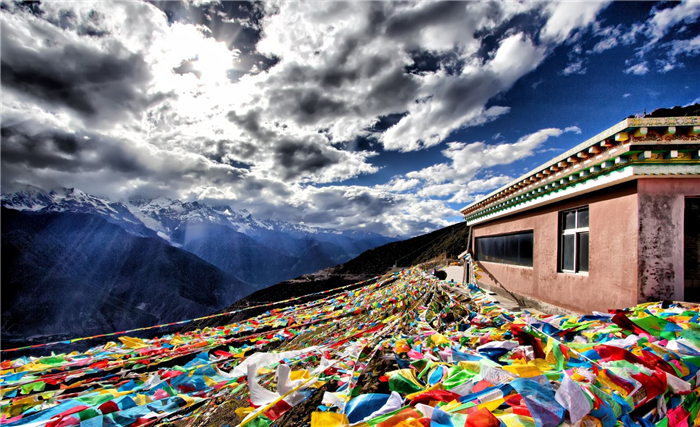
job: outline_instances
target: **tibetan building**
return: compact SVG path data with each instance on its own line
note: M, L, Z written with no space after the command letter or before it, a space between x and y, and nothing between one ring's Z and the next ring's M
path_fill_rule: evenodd
M602 311L653 300L700 301L700 117L628 118L477 201L460 210L472 230L469 247L479 267L478 281L483 287L498 292L504 290L519 298L579 312Z

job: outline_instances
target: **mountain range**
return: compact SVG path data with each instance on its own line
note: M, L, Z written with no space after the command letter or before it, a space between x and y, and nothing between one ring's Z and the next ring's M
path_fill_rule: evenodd
M114 201L75 189L63 188L47 191L27 184L2 187L2 325L3 341L33 337L39 340L62 335L101 333L184 319L211 313L253 292L273 284L348 261L364 251L398 239L361 231L337 230L256 218L248 211L160 197L152 199L142 198Z

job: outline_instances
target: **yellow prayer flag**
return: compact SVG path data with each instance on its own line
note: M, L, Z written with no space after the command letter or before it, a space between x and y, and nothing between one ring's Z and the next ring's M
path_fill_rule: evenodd
M295 380L308 379L310 378L310 374L309 371L304 369L305 370L301 370L293 371L290 374L290 380L295 381Z
M130 337L125 337L127 336L123 337L119 337L119 340L123 343L126 348L130 348L134 349L146 347L148 346L144 341L138 338Z
M511 414L507 414L498 417L498 419L502 421L507 427L535 427L535 423L533 418L521 415Z
M486 408L490 411L494 411L496 409L502 404L506 401L502 398L494 400L477 405L479 410L485 408Z
M518 375L519 377L526 378L536 377L542 375L542 371L535 366L528 364L519 365L518 363L513 365L507 365L503 366L503 369L514 374Z
M441 334L437 333L430 336L430 339L434 345L446 344L450 344L450 342L446 337Z
M255 408L253 407L240 407L234 410L235 414L240 418L238 419L243 420L247 415L255 410Z
M195 403L195 401L192 397L185 394L178 394L177 396L181 398L186 402L186 406L189 406Z
M152 402L152 401L147 395L143 394L137 394L133 399L135 403L139 406L145 405Z
M340 427L349 425L349 421L346 415L338 413L330 412L313 412L311 416L311 427Z

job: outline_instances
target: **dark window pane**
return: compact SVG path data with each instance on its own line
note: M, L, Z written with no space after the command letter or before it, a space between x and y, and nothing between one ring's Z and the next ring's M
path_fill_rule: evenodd
M519 246L520 264L526 266L533 266L533 233L524 233L519 235L520 242Z
M562 270L574 270L574 243L575 237L572 233L571 235L564 235L562 241Z
M512 235L508 236L504 236L504 260L506 263L515 264L517 265L519 262L519 258L518 254L519 250L519 240L517 235Z
M532 266L533 240L533 232L521 233L501 236L487 237L483 237L477 238L475 243L477 260L496 262L518 265Z
M582 209L584 210L579 210L577 214L578 215L578 219L577 228L588 227L589 225L589 210L587 209Z
M496 259L496 261L503 262L503 258L505 258L506 251L505 246L505 242L503 237L494 237L493 240L494 245L496 245L496 254L495 252L494 256Z
M577 252L579 271L589 271L589 233L578 233L578 245Z
M576 213L577 212L573 211L571 212L567 212L563 213L563 217L562 222L564 230L565 229L572 229L576 227Z

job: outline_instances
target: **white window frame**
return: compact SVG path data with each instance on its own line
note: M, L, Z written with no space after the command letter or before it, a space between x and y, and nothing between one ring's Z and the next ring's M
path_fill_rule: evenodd
M580 271L580 267L578 257L579 235L583 233L589 233L589 258L590 256L590 233L589 226L584 227L578 227L578 211L588 210L589 214L589 224L590 226L590 210L588 205L573 209L565 210L559 212L559 266L558 271L563 273L576 274L588 274L588 271ZM564 269L564 236L568 235L574 235L573 250L573 258L574 270ZM566 213L575 212L575 227L571 229L565 229L564 217ZM589 271L590 269L590 262L589 264Z

